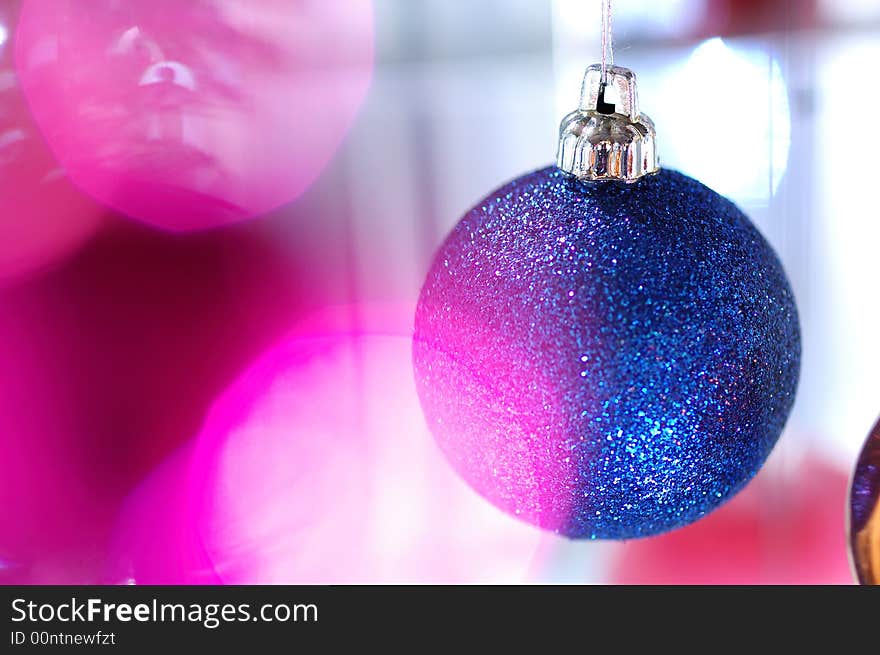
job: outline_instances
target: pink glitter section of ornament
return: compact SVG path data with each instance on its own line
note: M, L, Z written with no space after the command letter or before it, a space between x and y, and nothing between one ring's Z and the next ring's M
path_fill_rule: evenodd
M373 60L372 6L368 0L305 2L222 0L143 0L121 3L99 0L83 12L80 2L28 0L22 9L15 47L17 70L35 117L55 154L78 187L119 212L173 232L207 228L263 214L298 197L312 184L342 142L366 94L370 82Z
M480 333L461 323L456 330L459 342L453 337L441 346L426 341L418 344L423 365L421 384L430 384L433 372L446 370L444 392L436 397L433 405L422 404L428 419L445 424L445 430L434 434L438 444L454 468L483 496L512 515L549 530L556 530L568 520L572 504L562 486L552 482L571 478L576 472L568 454L550 445L542 435L546 429L534 417L557 411L559 405L552 396L557 386L536 370L528 386L528 393L511 395L507 381L511 375L510 367L501 365L477 366L466 355L474 345L471 335ZM493 344L484 344L485 348L509 348L513 353L523 346L500 336ZM483 320L475 308L461 308L461 313L474 321ZM485 420L473 422L474 415L486 416ZM478 412L478 408L491 408L486 413ZM494 420L503 415L506 420Z

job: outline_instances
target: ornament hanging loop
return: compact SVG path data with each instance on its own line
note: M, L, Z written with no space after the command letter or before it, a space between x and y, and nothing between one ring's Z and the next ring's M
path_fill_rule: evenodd
M656 152L656 132L652 121L639 111L636 78L632 71L622 67L601 63L588 66L583 81L579 108L563 118L560 128L557 156L557 167L583 181L601 181L610 180L633 182L660 169Z
M612 0L602 0L601 41L601 63L588 66L582 85L579 108L565 117L560 127L557 155L557 167L581 180L590 181L616 180L626 182L633 182L659 169L655 143L656 135L653 122L638 110L638 98L635 74L628 69L613 65Z
M612 27L612 11L611 0L603 0L602 7L602 28L601 45L602 49L601 64L601 83L606 85L608 65L613 66L613 50Z

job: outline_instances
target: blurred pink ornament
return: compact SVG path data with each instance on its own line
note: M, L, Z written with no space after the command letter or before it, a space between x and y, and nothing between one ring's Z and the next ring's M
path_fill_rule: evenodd
M412 380L409 338L371 334L323 334L318 331L291 337L266 355L216 401L191 451L172 463L183 500L155 487L142 491L122 520L109 581L164 582L199 582L216 574L224 583L516 582L527 576L540 536L538 531L499 512L460 481L437 450L424 423ZM182 545L155 549L138 544L144 526L151 526L157 516L162 533L155 541ZM187 507L190 514L185 520L161 518L164 508Z
M624 584L851 584L852 578L847 559L844 513L848 484L846 473L815 457L807 457L797 465L784 470L774 466L765 467L745 490L721 508L693 525L666 534L621 545L610 573L610 582Z
M15 45L17 69L35 117L49 145L79 187L117 211L170 231L203 229L263 214L300 196L326 166L352 124L369 87L373 58L372 6L369 0L189 0L93 1L86 10L78 0L24 0Z
M100 222L104 210L76 190L50 152L33 122L13 68L10 46L14 16L10 6L0 8L0 285L53 264L72 252L94 233Z

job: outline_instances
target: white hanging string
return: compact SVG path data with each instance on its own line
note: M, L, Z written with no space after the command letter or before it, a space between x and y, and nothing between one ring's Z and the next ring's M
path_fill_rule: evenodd
M602 0L602 27L601 44L602 48L601 61L601 80L602 84L607 84L607 70L608 66L613 66L613 51L612 28L612 0Z

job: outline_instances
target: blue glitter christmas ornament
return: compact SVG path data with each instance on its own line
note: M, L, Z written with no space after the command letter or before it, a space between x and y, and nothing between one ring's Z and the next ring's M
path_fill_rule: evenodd
M585 79L581 108L563 121L558 167L548 167L518 178L488 196L464 216L438 251L421 292L416 314L413 358L418 391L429 426L450 463L469 484L498 507L536 525L570 537L622 539L652 535L691 523L730 498L758 471L781 433L793 402L799 373L800 337L794 296L776 254L745 215L732 203L691 178L672 170L657 170L652 125L636 108L634 76L624 68L612 67L606 84L617 86L617 103L608 114L601 112L607 87L593 66Z

